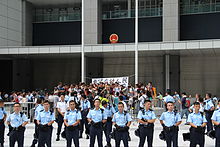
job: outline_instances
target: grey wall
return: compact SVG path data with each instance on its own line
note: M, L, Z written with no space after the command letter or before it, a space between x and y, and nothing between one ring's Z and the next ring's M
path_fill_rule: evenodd
M157 88L158 91L163 91L164 89L163 64L163 57L139 57L139 81L141 81L145 84L150 81L152 81ZM133 84L134 84L134 58L130 57L104 57L103 60L104 60L103 65L103 77L109 77L128 76L132 76L130 77L129 78L129 82Z
M36 59L32 61L33 71L33 88L47 88L51 89L54 86L60 81L61 81L64 83L69 83L67 84L73 83L77 84L76 83L80 82L81 71L80 64L80 58L72 57L74 58L67 58L47 59Z
M181 65L180 69L181 73L180 78L181 87L181 91L185 91L188 93L194 94L197 93L204 94L207 92L211 92L212 94L216 94L220 97L220 83L219 85L220 77L220 56L209 56L205 57L199 56L201 57L197 57L193 56L195 57L181 57L180 60L180 65Z
M91 82L92 82L91 78L98 78L103 76L103 58L101 57L86 57L86 82L90 83Z
M32 75L31 68L31 61L28 59L14 59L13 62L13 90L32 89L31 88L31 81L32 83L31 79L32 77L31 73Z
M170 88L172 91L170 92L178 91L179 93L180 89L180 56L170 55L170 71L169 69L170 73Z
M21 0L1 0L0 3L0 46L21 46L22 44L22 4Z

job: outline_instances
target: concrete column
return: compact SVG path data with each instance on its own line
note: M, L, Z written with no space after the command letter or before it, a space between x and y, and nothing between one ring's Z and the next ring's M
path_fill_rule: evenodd
M179 0L163 0L163 41L179 41Z
M166 89L164 90L170 89L170 55L165 55L165 87Z
M128 18L132 17L131 16L131 0L128 0Z
M164 67L165 72L164 70L165 76L165 92L167 89L171 89L172 92L177 91L179 92L180 88L180 57L176 55L165 55L165 63L164 61L165 65Z
M85 3L85 33L84 31L85 37L85 44L95 44L102 43L102 13L101 4L101 0L86 0L84 1Z
M22 0L22 45L25 46L32 46L33 26L32 24L33 20L33 7L31 3L24 0Z

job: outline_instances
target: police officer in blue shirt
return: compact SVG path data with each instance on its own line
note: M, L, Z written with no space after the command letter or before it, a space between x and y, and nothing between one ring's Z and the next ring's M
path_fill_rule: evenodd
M190 114L189 114L187 122L189 123L191 127L190 130L190 147L196 147L197 144L201 146L199 147L204 147L205 139L205 127L207 123L207 121L205 117L204 115L203 117L203 113L199 112L200 107L200 103L199 102L195 102L194 105L195 112L194 112Z
M212 116L215 108L213 103L211 99L211 93L207 93L206 96L206 100L204 102L204 109L205 115L207 122L207 132L211 131L212 129L213 131L213 127L211 119Z
M4 102L1 98L0 101L0 146L3 147L4 145L4 137L5 127L4 123L6 119L7 115L7 114L4 108Z
M177 147L178 145L178 135L179 127L178 127L181 123L181 119L180 114L175 111L174 110L174 103L172 102L167 102L167 111L162 113L162 114L160 118L160 122L162 126L165 133L165 138L167 145L167 147L171 147L171 143L173 143L173 147Z
M111 141L110 134L112 130L112 118L114 113L116 112L113 106L110 105L112 104L105 102L107 101L102 101L102 105L105 113L106 113L107 117L107 121L104 128L104 131L106 138L107 145L104 147L111 147Z
M37 144L39 133L39 129L36 118L37 118L38 113L44 109L42 103L42 99L40 98L38 98L36 102L36 104L34 114L34 120L35 128L34 139L33 139L31 147L35 147L35 144Z
M103 135L103 127L102 127L105 122L106 124L107 119L107 115L105 113L103 109L100 109L100 105L101 101L99 99L95 99L94 102L94 104L95 108L89 111L88 115L87 116L89 123L91 124L90 129L90 147L94 147L96 135L98 139L98 147L103 147L102 139Z
M7 121L8 126L10 131L8 135L9 135L9 143L10 147L14 147L15 145L16 140L18 144L18 147L23 147L24 145L24 137L25 127L28 122L28 120L26 116L23 112L20 111L21 107L20 103L14 103L14 112L8 116Z
M75 147L79 147L79 124L81 119L82 119L80 111L76 109L76 102L72 100L70 101L69 102L69 108L70 108L65 114L64 119L64 123L66 127L66 133L67 147L71 147L72 143L72 139L74 142Z
M147 137L148 147L152 147L153 141L154 124L155 120L156 120L156 116L153 110L149 108L151 107L151 101L149 100L145 100L144 103L144 109L139 111L138 115L137 119L138 118L140 134L140 138L139 147L144 147L146 137Z
M112 120L113 124L116 128L115 135L115 147L120 147L120 143L122 139L124 146L124 147L128 147L129 129L132 120L130 114L125 111L124 110L124 104L121 102L119 102L118 105L118 112L117 112L113 115L113 119Z
M81 123L80 126L80 138L82 138L82 136L84 129L84 125L85 127L86 140L87 139L89 139L89 126L87 118L88 113L91 107L90 101L86 99L86 96L85 95L81 95L80 106L82 117Z
M219 108L215 111L214 112L211 118L212 121L215 126L214 129L215 127L215 135L216 139L215 143L215 147L220 147L220 100L218 100L218 104Z
M39 134L38 147L42 147L45 146L46 143L47 147L51 147L52 130L53 130L52 124L53 124L55 120L55 116L52 110L50 110L50 107L49 102L50 101L46 100L43 102L44 110L41 110L38 114L37 118L36 119L39 126Z

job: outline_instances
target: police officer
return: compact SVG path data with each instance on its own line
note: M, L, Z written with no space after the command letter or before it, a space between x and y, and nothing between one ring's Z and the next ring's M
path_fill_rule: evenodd
M213 131L213 127L211 119L212 116L215 108L213 103L211 99L211 93L207 93L205 98L207 99L204 101L204 110L207 122L207 132L211 131L212 129Z
M207 121L205 117L204 115L203 117L203 113L199 112L200 107L200 103L199 102L195 102L194 105L195 112L194 112L190 114L189 114L187 122L188 122L191 127L190 130L190 147L196 147L197 144L201 146L199 147L204 147L205 139L205 127L207 123Z
M36 119L39 126L39 134L38 147L42 147L45 146L46 143L47 147L51 147L52 130L53 130L52 124L53 124L55 120L55 116L53 112L53 111L50 110L50 107L48 99L47 101L46 99L43 103L44 110L40 111L38 114L38 115Z
M175 111L174 110L174 103L172 102L167 102L167 111L162 113L161 117L160 118L160 122L162 126L165 133L165 138L167 145L167 147L171 147L171 143L173 143L173 147L177 147L178 145L178 133L179 129L178 127L181 123L181 119L180 114Z
M117 112L113 115L113 119L112 120L113 124L116 128L115 135L115 145L116 147L120 147L120 142L122 139L124 146L124 147L128 147L128 141L129 135L128 131L131 124L132 119L131 118L130 114L125 111L124 110L124 104L121 102L119 102L118 105L118 112Z
M4 145L4 137L5 127L4 123L6 119L7 115L5 114L7 114L4 108L4 102L1 98L0 100L0 147L3 147Z
M72 100L70 101L69 102L69 108L70 108L65 114L64 119L64 123L66 127L66 133L67 147L71 147L72 143L72 139L74 142L75 147L79 147L79 125L81 118L82 120L80 111L76 109L76 102Z
M166 95L163 99L165 107L166 112L167 110L167 103L170 102L176 103L175 102L175 101L173 97L172 98L170 90L167 90L166 94L164 95Z
M38 113L44 109L42 103L42 99L40 98L38 98L36 102L35 110L34 117L35 130L34 137L34 141L33 139L31 147L35 147L35 144L37 144L39 133L39 129L36 118L37 118Z
M105 102L107 101L102 101L102 105L105 113L106 113L107 117L107 121L104 128L104 131L106 138L107 145L104 147L111 147L111 141L110 134L112 130L112 118L114 113L116 112L113 106L110 105L112 104Z
M106 124L107 119L107 115L105 113L103 109L100 109L100 103L101 103L100 99L96 99L95 98L94 103L95 108L89 111L88 115L87 116L89 123L91 124L90 129L90 147L94 147L96 135L98 139L98 145L99 147L103 147L102 139L103 135L103 129L102 127L105 122Z
M58 127L57 132L57 136L56 141L59 141L60 139L60 135L62 127L62 125L64 121L63 122L64 115L67 109L67 105L65 101L65 97L63 93L62 95L61 93L60 100L57 104L57 109L58 113L57 118Z
M14 103L14 112L8 116L7 121L7 123L9 127L9 131L10 131L8 135L9 135L9 143L10 147L14 147L15 145L16 140L18 144L18 147L23 147L24 145L24 137L25 127L28 122L28 120L26 116L23 112L20 111L21 107L20 103Z
M144 147L144 145L146 137L147 137L148 147L152 147L153 141L154 124L155 120L156 120L156 116L153 110L150 109L151 105L151 101L149 100L145 100L144 103L144 109L139 111L138 115L137 119L138 117L138 122L140 123L139 126L140 134L140 138L139 147Z
M91 107L90 101L86 99L86 96L85 95L81 95L80 106L82 117L81 123L80 126L80 134L79 138L82 138L82 136L84 129L84 125L85 127L86 140L87 139L89 139L89 126L87 118L88 113Z
M218 104L219 108L215 111L214 112L211 118L212 121L215 126L215 136L216 138L215 147L220 147L220 100L218 100Z

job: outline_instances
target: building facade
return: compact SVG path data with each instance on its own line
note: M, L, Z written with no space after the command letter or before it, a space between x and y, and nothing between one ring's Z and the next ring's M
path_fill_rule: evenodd
M139 60L139 73L138 71L139 82L145 83L151 80L159 91L163 92L167 89L190 93L190 94L210 92L217 95L220 95L220 33L219 29L220 23L220 0L139 0L139 42L138 46ZM1 59L0 63L2 71L0 81L1 91L8 91L22 89L50 88L60 81L67 83L79 83L81 78L81 0L52 0L48 1L42 0L0 0L0 55ZM129 76L130 83L134 84L135 54L134 55L135 27L135 0L85 0L84 22L85 28L84 34L85 38L85 73L86 81L90 82L91 78L102 77L108 77ZM109 39L110 35L116 33L119 37L118 43L112 45Z

